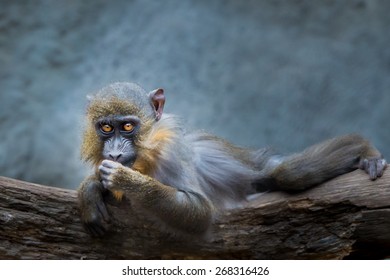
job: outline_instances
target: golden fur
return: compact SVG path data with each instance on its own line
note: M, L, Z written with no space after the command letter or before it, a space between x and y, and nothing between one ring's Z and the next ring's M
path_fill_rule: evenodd
M104 116L114 115L138 115L141 119L141 126L138 135L142 135L142 137L136 137L135 142L137 149L137 159L132 168L146 175L151 175L157 166L159 158L164 152L166 146L173 143L174 139L177 135L171 121L163 117L158 123L153 123L156 121L140 114L139 109L131 103L114 96L109 99L92 100L87 111L87 125L83 137L81 152L82 160L89 162L97 168L103 159L101 153L103 144L96 133L94 123L100 118Z
M175 131L170 127L166 125L167 121L163 118L157 123L155 125L151 130L138 144L138 154L137 159L133 165L133 169L138 171L143 174L147 175L151 175L157 166L158 164L158 160L163 154L168 145L174 143L173 139L177 136Z

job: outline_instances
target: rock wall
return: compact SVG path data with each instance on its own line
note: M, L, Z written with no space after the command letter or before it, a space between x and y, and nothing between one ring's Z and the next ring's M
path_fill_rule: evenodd
M344 133L357 132L369 138L390 158L390 131L388 123L390 116L390 70L389 1L373 0L330 1L321 0L227 1L223 0L107 1L102 0L78 1L52 1L48 0L26 1L2 0L0 6L0 88L0 175L62 187L75 188L89 169L79 160L79 146L86 95L113 81L136 81L148 90L163 86L167 96L166 111L180 115L191 129L204 129L244 146L255 147L272 146L283 152L294 152L323 139Z

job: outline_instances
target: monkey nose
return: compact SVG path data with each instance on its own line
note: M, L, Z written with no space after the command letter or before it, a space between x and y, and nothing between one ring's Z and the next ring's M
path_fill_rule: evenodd
M109 156L110 159L114 161L118 161L119 159L122 155L122 153L110 153Z

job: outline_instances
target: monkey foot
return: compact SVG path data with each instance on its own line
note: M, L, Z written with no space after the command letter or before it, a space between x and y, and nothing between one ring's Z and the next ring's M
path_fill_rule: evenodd
M375 180L383 175L383 173L387 166L387 161L383 158L371 158L369 159L364 159L360 161L359 168L365 171L368 173L371 180Z

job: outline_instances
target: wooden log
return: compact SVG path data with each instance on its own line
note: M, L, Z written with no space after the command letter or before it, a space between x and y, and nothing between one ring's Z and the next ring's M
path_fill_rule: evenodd
M310 190L296 194L277 192L264 193L249 202L244 208L228 211L218 217L207 240L185 239L165 233L152 223L132 210L129 202L125 199L119 204L109 203L109 211L113 219L108 234L101 238L93 238L86 233L80 221L77 204L77 193L73 190L68 190L34 184L3 177L0 177L0 259L346 259L374 259L390 257L390 171L385 172L383 177L375 181L370 181L365 173L359 170L334 179Z

